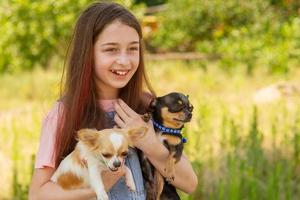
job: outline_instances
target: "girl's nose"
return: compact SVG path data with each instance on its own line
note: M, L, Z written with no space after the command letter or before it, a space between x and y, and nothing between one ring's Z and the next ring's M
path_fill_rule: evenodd
M125 54L127 53L121 53L118 58L117 57L116 63L120 65L129 65L130 61L129 63L129 59L128 55Z

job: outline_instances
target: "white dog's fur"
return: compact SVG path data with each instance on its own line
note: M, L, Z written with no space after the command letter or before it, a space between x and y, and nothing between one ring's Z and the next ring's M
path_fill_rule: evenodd
M118 169L125 160L125 158L128 152L128 148L132 141L130 140L143 137L147 130L144 126L140 128L130 129L106 129L99 131L91 129L82 129L78 131L78 142L74 150L67 157L63 159L59 166L51 178L52 181L58 184L65 189L74 189L91 187L96 193L98 200L108 200L108 196L105 191L101 175L102 170L106 170L117 171ZM132 190L135 191L136 189L132 174L129 168L125 166L125 178L127 186Z

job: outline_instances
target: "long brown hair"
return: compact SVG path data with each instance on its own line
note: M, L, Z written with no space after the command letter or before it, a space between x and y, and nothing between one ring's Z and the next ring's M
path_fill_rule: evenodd
M70 46L68 52L68 62L66 68L66 79L63 84L63 78L61 84L65 86L61 90L61 101L63 106L61 118L58 122L57 134L56 135L55 154L56 168L62 159L74 149L76 143L75 136L76 131L82 128L94 128L101 129L105 128L105 121L104 112L99 105L95 82L93 77L94 69L93 48L96 38L104 29L107 25L117 20L135 29L139 35L140 41L140 62L137 70L127 85L120 90L119 98L123 99L130 107L140 114L144 112L147 106L143 98L143 89L146 88L154 95L153 91L146 76L145 72L143 56L142 31L137 19L126 9L120 5L115 3L105 3L97 2L92 4L86 9L82 13L77 21ZM64 68L63 75L65 70Z

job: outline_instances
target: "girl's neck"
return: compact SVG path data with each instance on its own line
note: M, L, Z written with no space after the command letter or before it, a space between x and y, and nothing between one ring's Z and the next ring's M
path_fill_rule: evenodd
M104 111L107 112L115 111L114 104L115 104L117 100L115 99L107 99L103 100L105 99L101 99L100 98L99 103Z
M99 95L99 100L114 100L118 99L118 96L112 95L101 95L100 97Z
M111 100L118 99L119 95L119 89L111 89L105 88L107 89L101 88L101 92L99 89L98 92L99 100Z

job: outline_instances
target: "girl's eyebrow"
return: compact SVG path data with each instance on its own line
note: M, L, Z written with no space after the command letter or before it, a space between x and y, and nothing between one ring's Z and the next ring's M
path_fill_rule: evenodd
M102 44L99 46L105 46L118 45L118 43L113 42L109 42L107 43ZM139 44L139 41L133 41L128 44L130 45L135 44Z

